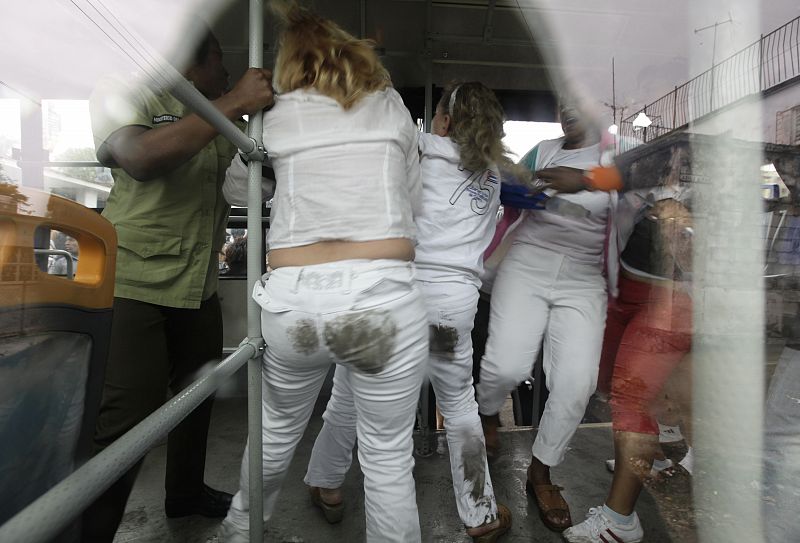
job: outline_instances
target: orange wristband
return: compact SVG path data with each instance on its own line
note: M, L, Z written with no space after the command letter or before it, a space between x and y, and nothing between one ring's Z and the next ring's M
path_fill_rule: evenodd
M585 176L585 180L592 190L610 191L615 190L621 190L623 186L621 174L617 168L613 166L605 167L599 166L586 172Z

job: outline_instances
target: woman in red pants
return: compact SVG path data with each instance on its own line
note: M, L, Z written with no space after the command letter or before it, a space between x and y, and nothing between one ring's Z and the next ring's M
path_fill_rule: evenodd
M642 480L649 473L658 444L658 426L653 415L653 407L666 381L691 348L692 311L690 295L691 215L682 196L674 192L663 199L648 198L642 218L636 223L621 258L621 272L618 298L609 307L602 358L614 361L611 397L616 467L608 498L602 506L590 509L587 519L564 532L565 540L575 543L595 543L612 542L635 543L642 541L643 531L634 507L642 487ZM640 198L629 193L626 198Z

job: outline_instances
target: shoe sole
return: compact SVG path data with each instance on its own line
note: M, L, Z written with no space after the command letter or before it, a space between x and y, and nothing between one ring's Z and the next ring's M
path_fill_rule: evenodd
M343 520L344 512L344 504L342 503L333 505L325 502L319 496L312 494L312 503L322 511L324 517L329 524L335 524L339 523Z
M508 532L512 525L512 519L510 510L505 506L498 504L498 517L500 520L500 525L491 531L479 536L472 536L473 543L494 543L499 540L502 536ZM507 522L503 522L504 518Z
M565 541L569 543L593 543L597 540L595 540L581 536L574 538L570 539L568 535L564 534L563 536ZM644 537L638 539L627 541L622 542L624 543L641 543L644 541Z

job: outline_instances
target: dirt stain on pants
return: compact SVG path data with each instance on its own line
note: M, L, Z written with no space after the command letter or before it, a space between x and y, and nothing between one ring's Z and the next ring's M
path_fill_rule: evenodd
M458 331L455 327L438 325L429 325L430 351L437 354L447 355L454 358L455 349L458 343L459 337Z
M397 328L395 321L387 311L375 310L356 314L342 315L325 324L324 339L326 345L337 358L344 363L351 365L355 369L368 374L376 374L381 372L385 367L394 351Z
M299 319L295 325L287 329L287 334L295 350L299 353L306 355L312 354L318 350L319 346L319 339L316 325L313 319Z

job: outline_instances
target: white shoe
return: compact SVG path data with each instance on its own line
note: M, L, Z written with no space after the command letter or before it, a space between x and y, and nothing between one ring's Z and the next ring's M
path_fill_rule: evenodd
M682 466L691 476L693 473L693 448L689 447L687 452L684 458L680 462L679 460L679 465Z
M660 472L673 467L673 463L671 459L666 459L663 465L656 467L655 462L651 469L650 474L651 478L657 476ZM615 459L610 459L605 461L606 468L609 472L613 473L615 469Z
M669 443L682 441L684 439L680 430L680 426L673 426L663 425L660 423L658 423L659 431L659 443Z
M640 543L643 538L643 531L637 514L633 512L633 522L628 525L619 525L602 513L602 506L590 509L586 520L569 528L563 532L564 539L571 543Z
M220 526L217 536L218 543L250 543L249 531L242 531L238 529L226 518Z

